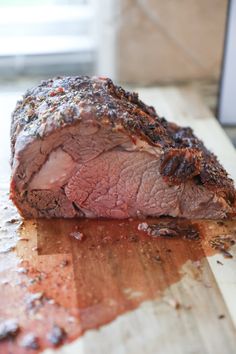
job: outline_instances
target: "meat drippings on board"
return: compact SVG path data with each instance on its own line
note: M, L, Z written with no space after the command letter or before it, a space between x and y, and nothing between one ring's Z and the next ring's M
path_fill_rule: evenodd
M7 242L15 246L15 251L0 255L0 273L1 295L0 310L2 322L16 320L16 326L8 326L8 330L1 331L0 352L6 353L10 351L19 354L31 350L37 353L47 348L65 344L76 339L86 331L97 328L112 321L124 313L135 309L144 302L151 300L159 304L157 308L163 303L168 305L172 311L184 311L194 310L198 303L193 304L166 294L173 294L172 287L187 278L187 284L194 284L195 281L203 287L209 287L203 274L206 255L218 254L217 263L221 270L232 259L222 258L222 252L217 248L211 247L211 240L220 244L218 237L229 245L227 249L231 254L232 240L236 232L235 221L216 222L212 221L199 221L168 218L150 218L146 220L90 220L86 219L76 220L28 220L20 223L15 210L5 201L0 207L0 236ZM141 229L153 226L159 235L153 237ZM185 237L187 229L190 235L199 233L199 239L189 239ZM14 232L20 226L20 237ZM74 233L80 236L75 238ZM143 222L147 224L140 227Z

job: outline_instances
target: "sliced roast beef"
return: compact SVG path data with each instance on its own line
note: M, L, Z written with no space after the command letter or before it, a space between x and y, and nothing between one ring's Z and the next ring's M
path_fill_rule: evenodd
M11 135L12 151L12 164L11 197L22 215L27 218L44 217L48 218L57 217L121 218L165 215L192 218L223 218L235 215L235 191L233 183L214 155L206 149L201 141L195 136L190 128L182 128L158 116L153 107L147 106L139 99L137 94L127 92L120 87L114 85L110 79L99 77L66 77L44 81L38 86L27 91L22 100L18 102L12 117Z

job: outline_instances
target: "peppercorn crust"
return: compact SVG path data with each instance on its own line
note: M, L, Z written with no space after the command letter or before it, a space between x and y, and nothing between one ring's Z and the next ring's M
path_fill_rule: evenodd
M23 134L29 138L43 139L57 129L79 123L82 117L95 120L101 124L108 124L115 130L124 130L134 141L137 137L162 150L160 173L169 184L180 184L190 179L195 179L196 183L202 184L208 189L216 192L224 197L229 205L235 205L235 189L232 181L213 153L206 149L202 141L198 139L188 127L180 127L173 123L168 122L165 118L158 116L154 108L143 103L139 98L137 93L131 93L116 85L109 78L84 76L82 77L60 77L44 81L38 86L27 91L22 100L18 101L15 109L12 115L11 136L12 161L15 153L15 145L18 134Z

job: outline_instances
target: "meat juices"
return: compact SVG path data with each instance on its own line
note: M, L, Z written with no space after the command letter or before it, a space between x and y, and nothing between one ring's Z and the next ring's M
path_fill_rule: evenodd
M235 191L233 183L214 155L206 149L202 142L195 136L190 128L182 128L159 117L153 108L140 101L137 94L128 92L117 86L109 78L93 77L65 77L44 81L38 86L27 91L22 100L18 102L12 116L11 135L12 161L12 173L10 195L24 218L51 218L56 217L121 218L168 215L174 217L197 218L224 218L235 215Z

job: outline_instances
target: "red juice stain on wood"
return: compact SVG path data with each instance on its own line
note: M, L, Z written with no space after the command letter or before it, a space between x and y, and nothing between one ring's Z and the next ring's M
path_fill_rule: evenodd
M168 218L150 219L145 221L151 231L140 230L140 224L144 221L134 220L49 220L25 221L21 227L20 236L17 246L17 255L21 261L16 265L16 254L11 253L12 261L11 273L8 277L10 282L1 287L1 296L0 311L4 319L16 318L20 326L20 333L13 342L5 341L0 343L0 350L8 350L14 348L14 353L24 353L24 349L21 344L25 336L30 333L37 337L40 350L52 346L48 336L56 326L62 329L63 337L59 343L66 343L76 338L89 329L96 328L113 320L118 316L137 307L144 301L159 298L165 290L174 283L178 282L182 278L181 268L188 261L198 262L207 255L217 252L209 246L209 239L221 233L226 234L236 228L236 222L228 222L221 225L211 221L196 221L176 220ZM195 235L199 232L200 239L188 239L188 235ZM83 235L79 240L70 235L74 233L79 233ZM4 279L1 273L0 279ZM177 233L170 230L177 230Z

